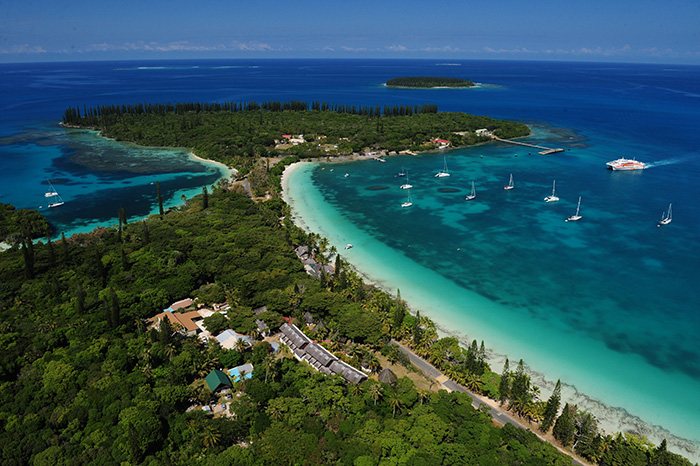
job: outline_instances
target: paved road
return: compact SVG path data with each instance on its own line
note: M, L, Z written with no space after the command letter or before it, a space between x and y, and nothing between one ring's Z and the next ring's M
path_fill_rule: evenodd
M473 400L473 406L477 409L483 410L491 415L493 419L502 424L511 424L517 427L532 430L526 425L518 420L512 415L504 409L497 406L492 406L487 403L485 397L473 393L445 376L436 368L431 364L397 341L392 340L393 344L400 348L401 351L409 357L409 361L431 378L437 380L443 386L451 391L464 392L470 395ZM573 464L579 466L587 466L587 465L572 457ZM568 455L569 453L554 445L559 450ZM538 437L542 438L537 433L533 431Z

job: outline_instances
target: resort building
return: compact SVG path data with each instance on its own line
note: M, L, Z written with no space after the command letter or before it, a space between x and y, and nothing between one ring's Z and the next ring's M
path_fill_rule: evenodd
M218 390L224 388L231 388L232 386L231 380L229 378L225 373L219 370L214 369L206 376L205 381L210 390L214 393Z
M298 360L302 360L307 362L318 371L331 375L340 375L348 382L355 383L359 383L367 379L366 375L338 358L323 347L311 341L299 328L292 324L284 323L280 328L282 335L280 339L285 345L289 346Z

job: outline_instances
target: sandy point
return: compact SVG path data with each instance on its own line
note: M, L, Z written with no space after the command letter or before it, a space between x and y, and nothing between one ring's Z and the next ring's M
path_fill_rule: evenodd
M237 174L239 172L234 168L230 167L223 163L214 160L208 159L203 158L197 155L193 152L189 152L188 156L193 159L204 164L216 166L220 168L224 174L224 178L229 179Z

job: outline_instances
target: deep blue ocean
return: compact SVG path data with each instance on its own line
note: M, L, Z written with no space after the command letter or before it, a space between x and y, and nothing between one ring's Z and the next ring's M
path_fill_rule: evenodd
M156 211L155 180L172 206L226 175L219 167L190 159L187 150L146 149L105 140L91 132L61 129L58 125L65 107L147 102L303 100L355 105L437 104L440 111L459 111L526 122L534 132L526 141L566 150L546 157L531 149L493 143L472 148L389 158L385 164L374 161L305 166L293 173L290 196L300 223L324 234L341 250L349 242L356 246L343 254L361 271L390 290L398 288L413 307L433 317L445 332L486 341L496 371L506 355L513 362L523 357L545 397L558 377L566 384L565 398L594 413L606 429L642 433L657 443L666 436L675 449L698 461L700 437L700 272L697 267L700 245L700 67L661 65L431 60L207 60L201 61L117 62L0 65L0 202L41 210L53 224L57 234L85 231L97 225L113 225L121 203L131 218ZM446 76L467 78L481 84L477 89L396 90L381 86L387 79L400 76ZM637 172L610 172L604 163L623 156L646 162L650 169ZM47 178L67 202L61 208L46 209ZM406 195L396 174L403 169L409 172L413 207L401 208ZM656 224L672 202L673 223L660 228ZM574 213L580 195L582 221L568 223L563 220ZM550 194L555 179L560 202L546 203L542 199ZM474 180L478 198L469 202L463 200ZM446 159L451 177L434 179ZM516 186L512 191L502 190L511 173Z

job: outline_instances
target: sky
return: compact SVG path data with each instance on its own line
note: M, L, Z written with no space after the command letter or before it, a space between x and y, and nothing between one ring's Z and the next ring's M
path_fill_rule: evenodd
M418 0L393 1L279 0L118 0L0 0L0 63L56 61L185 59L202 58L402 58L495 59L700 64L700 0L493 0L478 2L471 0L432 1Z

